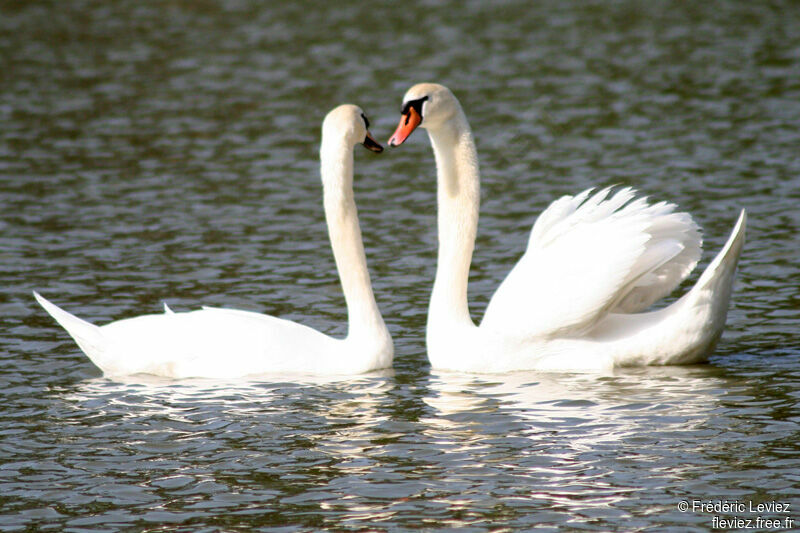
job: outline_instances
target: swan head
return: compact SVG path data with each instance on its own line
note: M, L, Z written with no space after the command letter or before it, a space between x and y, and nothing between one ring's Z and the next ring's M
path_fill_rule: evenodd
M398 127L387 143L391 146L398 146L404 142L417 127L429 129L435 129L450 120L460 109L460 104L451 91L445 86L434 83L420 83L411 87L404 96L401 111L401 117Z
M378 153L383 152L383 147L374 139L369 131L369 121L361 108L355 105L345 104L332 109L325 117L322 127L322 136L333 139L344 138L349 146L361 144L371 151Z

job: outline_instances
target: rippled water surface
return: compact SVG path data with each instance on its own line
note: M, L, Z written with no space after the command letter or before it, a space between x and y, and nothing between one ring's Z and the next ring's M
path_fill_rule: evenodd
M0 530L50 531L321 529L465 529L710 530L723 518L777 517L783 530L800 523L800 310L800 10L794 3L538 2L269 3L242 0L227 2L0 2L0 455ZM596 185L626 184L690 211L705 231L703 267L724 242L741 206L749 211L748 235L725 333L709 365L624 371L607 376L522 373L503 377L431 373L424 348L425 311L435 264L435 191L433 159L424 134L380 156L356 152L356 196L377 297L397 345L393 372L335 380L265 379L249 382L106 380L31 298L32 289L96 323L156 311L164 300L178 311L214 304L275 314L339 335L345 332L344 306L324 227L317 159L319 125L326 111L342 102L359 103L369 115L378 139L390 136L405 88L417 81L445 82L459 96L474 129L482 166L484 199L469 294L475 318L524 248L535 215L556 197ZM681 502L790 503L789 513L681 509Z

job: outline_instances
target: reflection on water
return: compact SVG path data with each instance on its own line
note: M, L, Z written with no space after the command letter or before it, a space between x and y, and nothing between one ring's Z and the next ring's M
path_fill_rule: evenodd
M437 410L426 420L432 434L451 439L454 432L471 443L472 451L501 459L510 447L523 459L501 466L519 479L542 508L581 507L579 514L593 508L605 508L604 513L592 512L591 516L618 516L623 512L635 516L638 511L629 504L638 493L648 488L673 486L686 478L688 457L700 460L707 451L704 442L696 438L716 425L712 420L719 404L713 392L723 386L725 380L710 376L708 372L695 369L669 369L665 372L644 371L599 378L592 377L521 373L492 379L461 375L438 374L430 381L431 395L424 401ZM469 467L487 468L487 464L470 463ZM661 466L648 470L650 462ZM664 436L669 436L670 444L664 445ZM490 468L497 464L489 459Z
M181 522L223 526L227 521L264 527L296 523L315 528L378 525L390 528L422 524L461 527L501 521L520 528L543 523L611 529L619 523L708 526L709 516L680 514L674 502L713 493L741 499L762 498L760 490L784 499L797 495L788 472L796 466L798 379L758 367L735 370L694 367L627 371L608 376L520 373L502 377L442 373L410 381L391 374L344 379L222 383L211 380L174 381L142 378L127 382L91 378L37 392L23 386L6 394L5 438L0 447L8 459L0 469L0 484L11 512L0 523L43 523L50 519L70 527ZM34 416L36 432L28 429ZM24 508L10 502L29 502Z
M768 401L741 375L708 367L625 371L608 377L521 373L502 378L441 373L408 387L393 376L370 376L349 380L222 384L207 380L176 383L152 379L125 383L92 378L54 392L47 420L30 446L34 458L9 464L3 471L6 494L41 501L58 496L73 504L106 503L90 523L200 519L214 525L219 512L248 517L249 509L260 517L252 524L279 525L290 512L301 524L323 526L374 523L406 527L417 520L463 527L501 519L520 527L539 522L606 529L623 520L638 524L707 525L706 517L681 515L672 500L719 492L738 498L754 498L753 478L774 493L793 494L780 466L773 472L760 472L759 461L780 465L797 453L784 446L797 435L796 422L780 423L775 414L794 405L789 399ZM776 386L780 376L762 376L762 385ZM84 525L86 517L74 517L67 524ZM58 478L60 489L52 489L52 477ZM20 481L7 479L13 471Z
M82 0L74 2L5 2L0 8L0 428L0 530L251 530L295 526L308 530L574 527L594 530L711 528L711 515L679 512L677 501L700 498L798 502L798 390L798 236L800 9L756 2L410 2L390 4L230 1L146 3ZM656 200L671 200L690 211L704 230L706 260L720 248L742 206L751 216L725 334L709 367L625 371L606 376L538 374L487 376L430 373L424 349L425 308L433 278L436 241L433 160L424 135L376 158L356 153L355 192L377 298L397 345L394 373L326 381L282 378L240 383L105 380L33 301L31 289L98 323L160 310L164 299L177 311L212 305L256 310L288 318L336 335L344 335L344 306L325 230L317 163L319 124L326 111L343 102L359 103L371 117L373 133L386 139L396 123L401 94L414 82L429 80L449 84L463 102L475 134L482 166L482 208L470 287L475 318L521 253L536 213L556 197L594 185L631 184Z

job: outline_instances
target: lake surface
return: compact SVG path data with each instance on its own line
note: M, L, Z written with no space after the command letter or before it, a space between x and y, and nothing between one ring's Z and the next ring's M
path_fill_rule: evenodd
M724 519L778 518L780 530L800 523L800 9L793 3L547 2L264 3L246 0L226 2L3 2L0 6L0 439L0 531L439 530L712 530ZM376 295L397 344L394 371L345 379L293 381L281 376L245 382L106 380L30 296L33 289L95 324L157 311L165 300L176 311L211 305L248 309L296 320L335 335L344 335L346 315L324 224L317 160L320 122L329 109L347 101L364 107L377 138L386 140L395 127L404 90L417 81L440 81L452 88L463 104L476 136L483 176L481 218L470 286L472 313L478 320L491 294L522 252L535 217L552 199L593 186L632 185L655 200L670 200L691 212L704 231L703 268L724 243L742 206L750 213L747 235L725 333L709 365L619 371L611 375L521 373L499 377L431 373L424 347L426 308L435 266L435 178L430 144L422 133L379 156L356 151L356 197ZM748 507L771 502L790 504L789 512ZM729 502L727 511L701 506Z

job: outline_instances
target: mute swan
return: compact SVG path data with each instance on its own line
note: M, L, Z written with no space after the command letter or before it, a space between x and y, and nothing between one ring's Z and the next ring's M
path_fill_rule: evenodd
M200 377L228 378L267 373L350 374L391 367L393 356L392 341L373 295L353 194L353 146L358 143L377 153L384 149L369 134L367 120L361 109L353 105L342 105L329 112L323 122L320 155L325 211L331 243L347 306L349 327L347 338L335 339L308 327L291 321L247 311L211 308L175 314L165 306L165 314L141 316L118 321L99 327L76 317L53 304L34 292L35 298L58 323L64 327L90 359L107 375L152 374L171 378Z
M442 85L425 83L412 86L404 96L400 122L388 144L400 146L418 126L427 129L437 166L439 243L437 269L428 311L427 348L431 365L437 369L487 373L520 370L604 370L626 366L688 364L705 361L721 334L725 321L735 270L744 240L746 214L743 209L727 243L689 292L668 307L650 312L641 312L673 290L691 272L700 256L701 244L699 230L689 214L674 211L676 205L667 203L648 204L646 198L634 198L635 192L627 187L611 195L608 189L593 193L591 189L574 196L565 196L552 203L535 221L526 252L492 296L479 327L472 322L467 303L467 284L478 219L479 197L479 174L477 154L470 128L461 106L451 91Z

